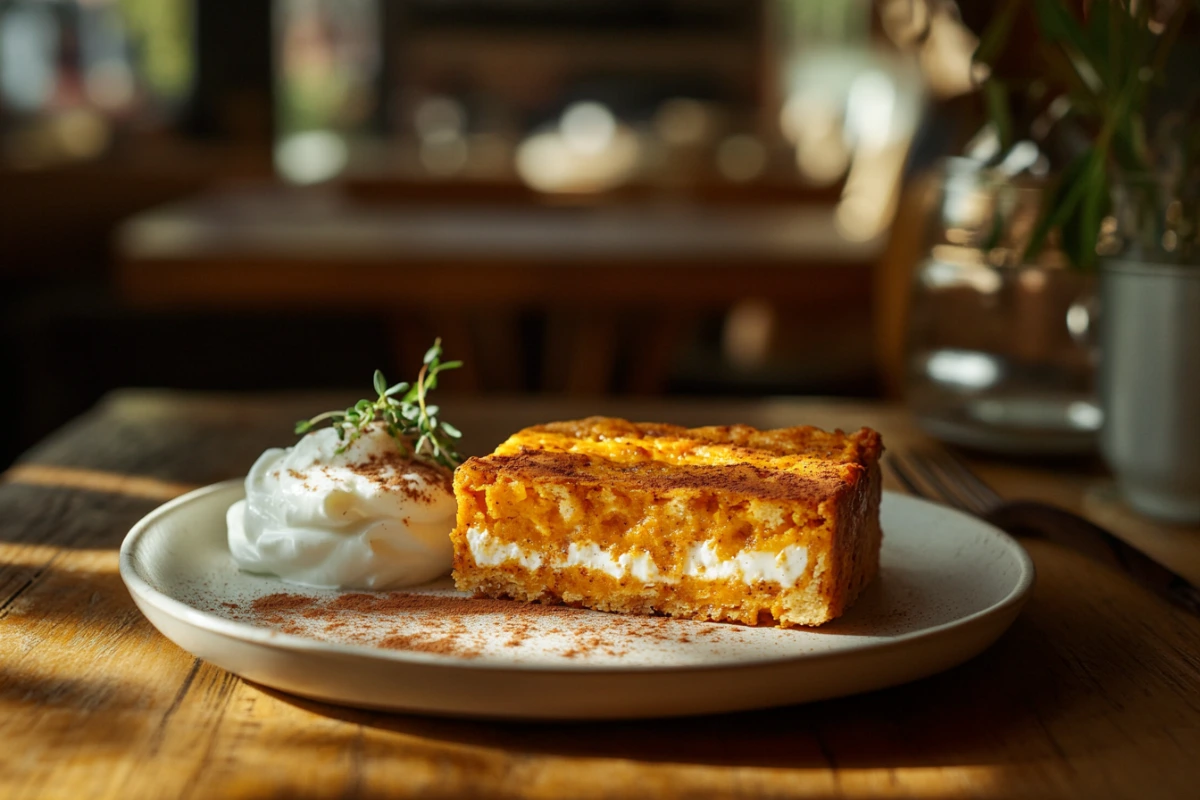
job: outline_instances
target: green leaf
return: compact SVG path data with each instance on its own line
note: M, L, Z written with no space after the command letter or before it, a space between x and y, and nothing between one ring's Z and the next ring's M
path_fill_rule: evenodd
M1018 13L1028 0L1007 0L1001 9L994 13L991 20L980 37L980 42L973 56L974 61L992 66L1009 43L1009 36Z
M462 434L456 427L447 422L441 422L440 426L443 432L454 438L461 438Z
M439 365L439 372L459 368L463 366L463 362L460 360L456 360L452 361L442 362Z
M1100 160L1097 155L1102 151L1093 149L1076 158L1066 169L1057 184L1048 193L1042 207L1042 212L1031 236L1023 257L1026 262L1030 261L1040 252L1050 231L1056 228L1061 228L1075 212L1086 188L1083 178L1091 170L1091 161Z
M294 427L294 433L297 435L301 435L307 433L312 427L313 423L308 420L297 421Z
M401 392L407 391L411 385L407 382L400 382L389 387L382 393L387 397L391 397Z
M1100 71L1103 67L1103 57L1089 37L1089 31L1060 0L1039 0L1034 6L1039 27L1044 37L1050 42L1059 44L1074 70L1091 92L1099 93L1104 89Z
M1113 134L1112 145L1112 154L1116 163L1124 172L1150 172L1149 146L1146 139L1144 117L1140 112L1131 112L1124 118L1119 120Z
M1103 162L1094 158L1089 164L1088 172L1080 178L1083 186L1080 212L1077 230L1077 249L1074 259L1079 266L1088 269L1094 266L1096 258L1096 247L1099 237L1102 219L1108 203L1108 184Z
M1009 104L1009 95L1008 90L1004 83L998 80L988 80L983 87L985 103L989 117L995 129L1000 146L999 154L1006 154L1013 144L1013 128Z
M437 338L434 343L426 352L424 356L423 363L427 365L432 363L440 356L442 351L441 344L441 339Z
M1038 41L1035 46L1044 70L1051 79L1065 87L1073 106L1079 109L1095 112L1100 108L1101 100L1092 87L1082 80L1068 56L1063 50L1044 41Z
M440 407L436 405L428 404L425 409L426 415L432 418L440 411Z
M385 395L388 387L385 377L381 370L376 369L373 378L373 383L376 393L381 396Z
M999 245L1006 227L1004 217L1003 210L1000 203L993 204L993 210L991 227L987 236L981 244L980 249L984 254L988 254Z
M1048 40L1070 46L1080 51L1086 51L1089 44L1083 24L1066 6L1061 0L1037 0L1034 5L1036 19L1040 30Z

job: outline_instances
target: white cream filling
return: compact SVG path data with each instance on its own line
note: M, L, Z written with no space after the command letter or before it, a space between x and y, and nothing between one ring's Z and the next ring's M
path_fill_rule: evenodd
M602 571L618 580L630 574L645 583L661 582L662 576L648 552L634 553L626 552L616 557L611 549L603 549L595 543L580 544L572 542L568 548L568 553L563 565L585 567L591 570Z
M535 552L526 553L514 543L505 543L494 539L489 533L473 528L469 528L466 535L471 552L477 564L484 566L494 566L513 561L530 570L537 570L543 562L542 554Z
M794 586L804 574L807 563L807 548L801 545L789 545L776 552L743 550L731 559L724 559L717 555L715 542L711 541L690 545L684 556L682 576L715 581L740 580L749 586L762 581L777 583L782 586ZM603 548L594 543L570 543L566 558L558 558L549 564L554 568L577 566L605 573L616 579L632 577L644 583L677 583L680 577L660 571L648 552L627 552L617 555L613 548ZM473 527L468 529L466 536L471 555L479 566L494 566L514 562L533 571L546 563L541 553L526 551L514 543L499 541L487 531Z

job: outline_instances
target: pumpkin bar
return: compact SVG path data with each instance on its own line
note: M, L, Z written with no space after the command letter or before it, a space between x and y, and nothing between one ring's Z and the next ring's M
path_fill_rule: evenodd
M468 459L456 472L457 525L451 535L454 548L454 579L459 589L479 596L581 606L603 611L785 626L816 626L842 615L879 570L881 436L866 427L852 434L808 427L762 430L743 425L695 428L594 417L531 427L513 435L488 456Z

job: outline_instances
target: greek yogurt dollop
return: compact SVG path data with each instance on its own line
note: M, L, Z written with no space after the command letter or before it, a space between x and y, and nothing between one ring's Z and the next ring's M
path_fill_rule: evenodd
M228 541L235 562L246 571L274 574L287 582L321 588L386 589L421 584L450 571L452 560L451 532L456 512L449 471L403 457L384 427L376 425L341 453L336 431L329 427L308 434L293 447L266 450L252 467L245 481L246 499L236 503L227 511Z

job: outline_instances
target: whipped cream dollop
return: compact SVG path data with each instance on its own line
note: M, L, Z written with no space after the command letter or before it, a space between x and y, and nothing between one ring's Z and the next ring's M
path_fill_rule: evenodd
M235 562L246 571L275 574L287 582L322 588L385 589L424 583L451 570L452 546L449 536L457 512L448 470L404 458L383 426L375 425L341 453L336 453L341 444L334 429L326 428L308 434L293 447L269 449L255 462L245 481L246 499L236 503L227 511L228 541Z

